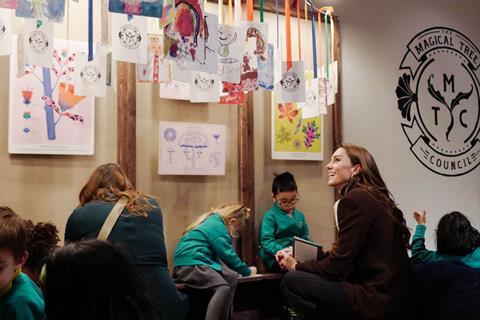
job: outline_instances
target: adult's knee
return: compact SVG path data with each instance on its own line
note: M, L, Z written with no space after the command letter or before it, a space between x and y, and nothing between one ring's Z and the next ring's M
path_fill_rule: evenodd
M292 294L292 291L296 291L294 289L297 278L297 273L295 272L287 272L283 277L280 286L281 291L284 296L288 296Z

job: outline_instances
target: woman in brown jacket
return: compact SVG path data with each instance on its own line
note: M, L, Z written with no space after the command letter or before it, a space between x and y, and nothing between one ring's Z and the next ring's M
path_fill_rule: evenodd
M328 171L328 185L340 188L341 199L336 205L336 219L338 231L337 249L325 255L322 260L299 263L293 257L286 255L279 257L281 267L290 270L283 279L281 286L283 294L296 310L313 319L351 318L370 319L412 319L412 300L413 270L408 258L407 251L410 234L401 211L397 207L380 174L374 159L365 148L353 145L344 145L335 151L330 162L326 167Z

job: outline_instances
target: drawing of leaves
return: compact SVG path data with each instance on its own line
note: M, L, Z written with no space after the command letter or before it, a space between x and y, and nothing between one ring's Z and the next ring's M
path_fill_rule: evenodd
M286 119L291 123L293 123L293 121L298 114L299 110L295 108L294 104L290 103L285 103L287 104L279 104L278 107L280 114L277 119Z
M433 98L442 103L442 105L443 105L449 109L450 109L444 98L439 91L434 88L431 82L431 79L434 77L431 74L428 80L428 91L432 96Z
M307 125L303 127L302 131L304 134L304 144L307 149L311 147L315 141L321 137L320 131L318 125L317 127L316 121L312 121L311 123L307 123Z
M292 138L291 131L286 129L284 126L281 126L278 133L276 135L277 142L280 144L282 144L290 142Z
M396 91L397 99L398 97L398 108L401 112L402 117L410 122L411 118L411 105L417 102L417 95L411 90L410 85L411 77L407 74L403 74L399 79Z

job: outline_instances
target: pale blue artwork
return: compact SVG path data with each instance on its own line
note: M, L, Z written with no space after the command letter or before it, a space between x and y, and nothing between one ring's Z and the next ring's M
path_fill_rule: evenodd
M273 90L274 86L274 66L273 61L274 63L273 52L274 48L272 44L268 44L267 50L266 59L262 61L262 59L258 58L258 86L266 90Z
M109 0L109 12L121 13L131 15L136 15L147 16L151 17L162 18L163 14L163 0Z
M39 19L43 20L47 20L59 23L63 22L65 14L65 0L19 0L18 5L16 9L16 16L18 17Z

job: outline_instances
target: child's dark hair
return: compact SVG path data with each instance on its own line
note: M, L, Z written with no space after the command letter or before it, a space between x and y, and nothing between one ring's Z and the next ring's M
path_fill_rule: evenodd
M63 247L56 250L47 258L44 285L45 309L46 315L49 320L84 320L88 319L121 320L137 319L142 320L158 320L160 316L146 290L144 282L132 265L117 246L105 241L95 240L68 243Z
M58 243L60 240L58 236L58 230L54 224L42 222L34 224L31 220L26 221L27 235L27 244L28 258L24 265L24 267L29 269L35 272L39 272L49 254L56 248Z
M9 250L12 254L15 260L19 260L24 254L26 250L27 235L24 221L21 217L14 213L14 211L8 207L4 206L0 206L0 249L5 249Z
M440 220L437 227L437 251L439 254L454 255L465 255L470 253L478 247L480 246L480 234L476 229L471 226L470 222L466 216L459 212L453 211L443 216Z
M276 175L273 181L272 186L272 193L274 196L281 192L284 192L297 191L297 186L293 175L289 172L283 172L283 173Z

